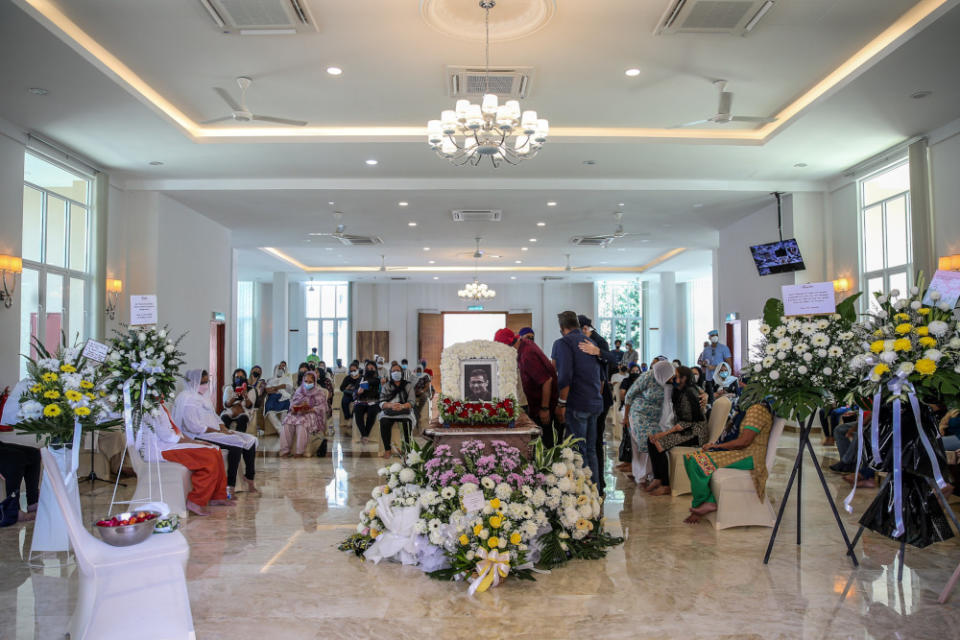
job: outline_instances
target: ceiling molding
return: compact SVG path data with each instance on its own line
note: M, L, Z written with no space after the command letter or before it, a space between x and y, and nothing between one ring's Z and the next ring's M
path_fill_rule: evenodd
M218 143L231 142L383 142L425 139L426 126L386 126L364 127L349 126L265 127L211 127L198 124L76 24L49 0L13 0L16 4L109 77L176 126L194 142ZM713 144L763 145L809 108L843 87L957 4L960 0L920 0L897 20L777 114L777 121L756 129L664 129L650 128L562 126L551 126L551 139L586 142L626 140Z

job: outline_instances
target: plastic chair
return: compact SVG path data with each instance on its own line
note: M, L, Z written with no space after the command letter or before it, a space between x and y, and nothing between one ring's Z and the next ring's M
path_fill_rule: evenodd
M72 640L125 640L133 636L139 639L194 640L195 634L184 571L189 555L189 546L180 532L152 536L142 543L128 547L113 547L99 540L86 530L71 505L55 459L45 448L40 450L46 472L44 480L50 482L76 556L79 572L79 588L76 606L70 621L68 631Z
M183 518L187 518L186 497L192 489L191 472L185 466L172 462L167 461L155 463L147 463L136 448L128 445L127 453L137 477L137 485L132 500L145 502L151 498L158 502L161 498L161 483L163 501L168 505L172 513L176 513Z
M718 530L737 526L758 526L773 527L776 518L774 510L767 496L761 501L758 497L749 471L734 469L722 468L716 470L710 480L711 489L717 501L717 511L710 513L706 516ZM785 419L775 417L769 438L764 462L770 474L776 458L777 446L785 425Z
M674 447L668 451L670 462L669 471L671 495L676 496L691 493L691 486L684 465L684 455L693 453L696 449L692 447ZM720 436L727 422L731 407L731 400L725 396L717 399L713 405L708 426L708 442L715 442Z

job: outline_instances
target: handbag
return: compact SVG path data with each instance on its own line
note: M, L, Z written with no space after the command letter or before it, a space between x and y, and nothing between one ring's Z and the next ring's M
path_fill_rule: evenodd
M5 527L13 525L18 521L20 508L18 496L14 493L0 501L0 527Z

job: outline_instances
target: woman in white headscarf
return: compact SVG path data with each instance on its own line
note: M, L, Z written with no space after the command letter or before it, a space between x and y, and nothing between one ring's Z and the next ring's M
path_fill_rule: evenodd
M739 394L740 389L737 383L738 378L732 374L732 370L728 363L723 362L716 368L713 379L717 389L714 393L714 399L726 395L732 396L731 400L735 403Z
M648 371L642 374L630 387L625 397L624 402L633 449L632 471L635 482L645 487L653 478L653 469L647 449L649 436L673 428L675 421L671 396L672 388L671 381L675 375L675 369L670 361L660 360Z
M228 430L217 415L210 399L209 378L207 371L201 370L189 370L186 375L186 386L184 391L176 397L173 415L173 422L178 425L192 438L213 443L228 452L227 478L229 494L233 495L239 468L239 462L242 456L245 467L244 480L247 492L259 492L254 482L257 438L249 434Z

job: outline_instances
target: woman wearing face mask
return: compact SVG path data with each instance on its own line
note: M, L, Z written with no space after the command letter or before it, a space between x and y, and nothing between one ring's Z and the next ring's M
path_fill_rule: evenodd
M716 388L714 395L715 398L725 395L731 395L731 400L735 400L739 395L739 386L737 383L737 377L733 376L731 368L728 363L722 362L716 369L714 376L714 381Z
M676 373L671 362L664 360L660 360L653 365L651 370L641 375L630 387L625 397L626 412L628 419L633 451L632 468L634 481L644 488L653 479L653 471L648 452L648 437L673 426L672 387L669 382Z
M244 479L247 490L251 492L258 492L254 481L257 438L248 434L229 430L216 415L210 397L208 372L201 370L189 370L186 375L186 389L176 397L173 414L173 420L186 434L195 439L211 442L228 452L227 465L227 476L228 492L233 495L238 473L240 458L244 460L245 470Z
M356 425L361 435L361 443L365 445L369 443L369 436L380 411L379 402L381 386L379 374L376 363L372 361L366 361L362 378L358 384L353 411Z
M317 374L309 372L303 376L303 382L294 394L291 403L291 409L283 421L279 445L279 456L289 456L293 447L295 457L303 457L310 439L314 434L324 432L326 427L326 419L329 414L329 406L327 402L327 391L317 384ZM326 455L325 446L321 444L320 455Z
M359 367L357 363L351 363L347 374L340 383L340 390L342 394L341 403L341 407L343 418L348 421L352 419L352 408L361 381Z
M256 395L254 403L254 407L258 409L263 409L267 394L266 391L266 382L263 378L262 369L259 365L255 365L251 368L248 385L248 388L254 391Z
M382 388L380 398L381 404L380 427L384 450L384 458L390 458L392 449L392 430L394 423L400 422L403 430L403 439L408 443L411 436L412 427L416 420L413 407L414 397L412 386L404 377L403 371L399 364L394 364L390 371L390 379Z
M693 373L693 382L698 388L703 389L705 379L704 378L703 369L699 366L694 366L690 368Z
M287 365L286 361L281 361L274 369L274 378L286 376L287 374Z
M646 489L653 495L666 495L670 493L669 480L669 457L666 451L677 446L699 447L706 444L708 436L706 419L700 403L700 391L692 381L693 373L689 368L681 366L677 370L671 381L673 388L671 400L675 424L665 431L651 435L648 439L648 450L653 468L654 479Z
M220 416L221 421L229 428L246 433L256 401L256 391L248 385L245 369L238 368L233 373L231 380L222 390L222 401L224 409Z

